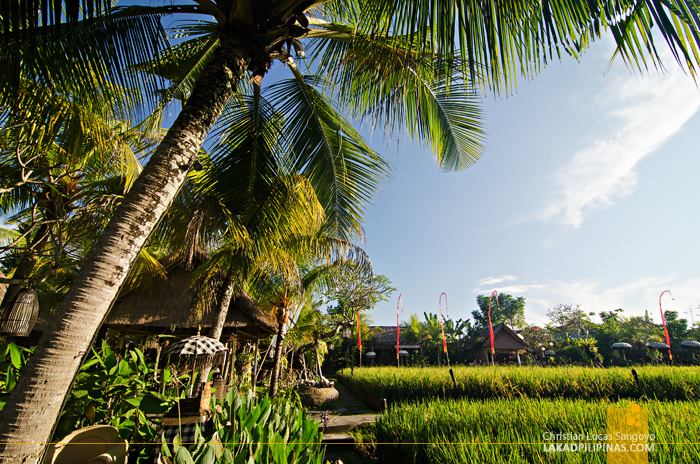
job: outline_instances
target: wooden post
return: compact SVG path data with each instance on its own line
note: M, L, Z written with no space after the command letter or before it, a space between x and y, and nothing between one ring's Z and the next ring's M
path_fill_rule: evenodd
M226 385L228 385L228 382L226 382L228 375L229 369L231 365L231 358L233 354L232 355L231 344L229 340L226 344L226 346L228 349L229 355L226 360L225 364L222 366L221 377Z
M124 341L124 334L120 332L116 356L117 364L118 367L120 363L123 356L122 357L122 352Z
M308 381L307 371L307 367L305 361L305 357L304 353L300 353L301 362L303 367L303 376L305 381Z
M257 377L258 361L258 343L257 339L255 343L254 360L254 367L252 373L252 386L253 396L255 396L256 384Z
M158 367L161 353L162 349L159 343L156 344L157 354L155 364L154 381L158 381Z
M230 342L231 348L231 354L229 362L228 382L226 384L231 385L235 371L236 367L235 366L237 355L237 336L235 332L231 336Z

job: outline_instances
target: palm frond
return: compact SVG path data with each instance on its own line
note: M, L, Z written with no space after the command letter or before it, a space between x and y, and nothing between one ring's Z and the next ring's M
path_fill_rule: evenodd
M269 88L270 99L285 117L284 133L291 144L295 158L293 171L308 178L326 212L328 233L344 239L363 238L362 221L365 212L382 181L390 172L389 163L368 146L359 134L336 110L328 99L316 86L323 86L326 82L315 76L301 76L297 71L295 79L280 81Z
M9 228L4 227L0 227L0 246L6 246L18 239L21 235L17 230ZM22 246L24 242L17 245Z
M611 32L617 44L617 49L629 66L642 70L647 68L647 59L657 67L661 63L652 32L656 28L670 48L677 62L693 72L698 64L699 22L697 4L689 0L614 0L581 1L551 0L547 2L479 0L422 0L411 2L396 2L389 0L355 0L353 8L340 7L338 0L322 6L331 21L338 21L359 19L358 29L364 33L387 37L402 36L421 44L421 50L445 58L460 55L464 68L471 76L471 80L483 88L509 94L515 90L518 74L529 79L551 60L560 58L565 54L577 58L606 31Z
M104 14L108 14L112 9L112 0L55 0L51 2L43 0L4 0L0 12L3 21L0 25L2 32L12 32L17 35L33 33L40 25L44 28L64 23L71 26L82 20L91 20Z
M125 282L125 288L130 290L139 288L148 289L156 282L167 278L167 272L163 266L147 249L143 249L138 256L134 265L131 270L129 275Z
M284 139L281 116L263 97L257 100L253 97L242 97L231 100L220 117L219 128L213 135L217 141L211 149L211 160L204 163L205 169L194 176L200 190L221 199L234 214L239 214L248 209L256 197L266 197L272 189L271 184L283 174L289 151Z
M160 56L134 66L134 69L172 81L172 85L163 91L163 96L166 101L175 98L185 102L190 94L192 88L201 75L206 65L212 59L214 51L219 47L219 28L217 22L199 21L184 24L168 31L171 40L184 40L169 49L163 51Z
M455 70L454 66L436 63L436 57L423 52L404 37L387 38L364 35L351 26L340 27L331 24L327 28L346 34L339 38L332 36L315 39L313 48L319 57L319 69L327 71L333 84L332 91L341 106L357 120L370 120L372 127L383 121L386 133L390 134L397 130L405 129L408 136L429 145L436 157L440 170L449 171L465 169L477 161L483 151L484 130L478 96L459 75L453 76L447 73Z
M148 8L134 6L114 9L111 14L99 16L92 20L83 20L71 25L63 24L45 27L51 28L52 38L48 40L43 26L38 26L31 31L2 31L1 37L4 42L0 50L0 60L4 64L0 69L0 106L15 108L19 105L16 99L17 90L21 88L23 79L30 80L45 88L54 89L59 93L75 95L85 94L86 89L100 89L105 92L109 92L113 84L132 89L156 90L156 83L127 70L140 63L151 60L153 56L158 56L167 43L160 21L162 14Z

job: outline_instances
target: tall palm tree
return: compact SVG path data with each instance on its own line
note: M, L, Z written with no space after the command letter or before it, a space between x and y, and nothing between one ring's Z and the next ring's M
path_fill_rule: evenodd
M61 29L87 41L101 39L114 23L122 32L93 49L82 48L106 75L116 71L134 55L151 52L149 47L133 47L133 42L145 43L144 36L127 29L144 16L180 12L213 16L216 23L216 43L204 42L203 60L191 59L187 82L194 83L180 114L101 237L62 304L59 317L37 347L0 417L0 442L5 444L0 456L3 460L37 459L42 445L18 444L46 442L81 359L150 233L174 198L210 129L244 77L258 87L274 58L295 66L284 46L297 48L307 38L321 42L316 63L340 80L351 84L338 95L351 113L379 122L397 122L437 148L438 164L445 169L464 168L476 158L468 113L453 117L443 111L453 109L444 96L454 83L448 78L441 79L436 70L464 69L484 89L511 91L518 72L530 76L557 53L577 55L604 32L611 30L618 44L618 51L626 60L647 67L646 58L659 63L651 28L660 30L679 62L693 70L698 41L698 18L692 2L686 0L662 2L651 0L570 3L559 0L548 2L438 2L419 0L403 4L387 0L368 2L303 0L235 1L200 0L193 5L114 10L81 24L77 0L65 0L69 27L51 26L45 19L51 11L59 19L62 2L53 2L36 15L21 8L3 16L1 39L7 65L0 69L0 105L11 97L17 67L30 67L37 79L50 75L64 83L83 79L96 84L83 73L58 75L76 65L87 66L79 53L56 53L51 73L39 57L46 49L41 23L58 31L53 36L61 40ZM81 41L65 37L63 44L81 45ZM424 85L425 75L437 80ZM90 7L98 4L95 0L83 2ZM127 80L133 73L120 73ZM114 46L116 40L129 46ZM330 144L329 132L323 138Z
M291 274L276 272L271 274L267 272L261 273L253 281L263 305L271 309L277 318L278 326L269 396L276 396L280 375L280 362L287 331L290 325L290 318L295 307L303 303L312 292L321 293L328 290L333 281L332 277L335 270L346 266L348 262L354 263L359 273L372 274L372 267L368 257L362 249L348 242L323 236L323 230L318 230L313 236L298 236L289 243L294 251L287 259L287 265Z
M287 134L285 117L264 95L230 100L221 118L222 129L215 134L217 141L209 152L210 157L202 159L205 169L191 175L191 181L180 193L153 238L162 239L191 256L194 248L203 246L213 257L195 276L200 274L217 275L225 280L220 285L221 297L215 309L220 323L213 327L210 336L219 338L234 287L240 287L246 279L244 268L257 248L288 233L281 229L279 217L287 216L287 228L295 213L300 223L314 215L322 214L325 222L319 227L325 236L342 240L362 237L362 211L381 181L388 173L388 164L368 147L361 138L324 99L309 101L299 92L279 92L286 85L275 85L268 95L276 100L293 101L292 107L301 112L305 119L321 126L336 124L346 133L346 145L339 147L336 157L321 147L321 155L310 158L299 153ZM313 188L314 200L323 199L321 212L296 206L290 211L282 210L296 204L287 199L280 205L280 193L294 193L283 180L303 175ZM307 106L312 104L324 111L311 112ZM307 142L315 135L310 131L306 136ZM290 118L298 117L297 112L290 112ZM362 147L360 151L353 151L352 146ZM298 196L297 201L309 201Z

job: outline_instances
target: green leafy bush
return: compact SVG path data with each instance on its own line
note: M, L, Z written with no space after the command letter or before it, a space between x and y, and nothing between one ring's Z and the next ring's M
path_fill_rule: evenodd
M175 399L184 394L171 386L174 380L167 367L158 381L154 380L154 365L147 363L141 350L134 348L127 351L123 359L119 360L113 351L103 342L99 352L93 350L93 355L82 367L76 379L58 425L55 438L59 439L71 432L86 425L99 424L112 425L118 429L121 437L132 443L154 443L157 439L156 429L160 419L147 417L147 415L161 415L168 411L175 403Z
M251 464L261 462L275 464L321 464L324 452L321 445L322 437L318 423L309 418L304 410L293 406L289 401L264 397L257 401L251 390L244 397L231 390L222 401L212 401L212 409L214 413L214 433L206 440L197 428L195 443L188 451L176 438L172 454L167 445L162 446L162 455L174 464Z
M0 411L4 406L9 396L16 384L20 373L26 362L25 352L29 354L33 351L33 348L28 348L20 347L11 342L0 345Z

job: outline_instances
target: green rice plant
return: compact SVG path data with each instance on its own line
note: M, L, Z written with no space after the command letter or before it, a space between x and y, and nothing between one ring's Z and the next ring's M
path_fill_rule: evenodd
M471 463L575 463L606 464L607 456L605 450L595 450L594 445L606 442L608 408L629 408L633 403L625 399L619 402L571 400L505 399L480 401L447 399L403 404L388 411L375 422L352 431L357 443L380 458L382 463ZM700 415L700 405L696 402L648 401L637 403L648 412L648 433L655 437L648 442L654 445L648 456L651 463L700 463L700 422L693 419ZM588 451L569 451L553 452L547 449L553 443L589 443ZM580 437L556 438L557 434L585 435L583 441Z
M553 367L479 366L462 366L454 368L456 387L452 383L448 369L443 367L415 368L375 367L350 370L344 369L336 372L336 378L361 399L375 409L380 410L384 398L390 404L402 401L429 398L513 399L517 398L586 399L608 398L613 400L626 399L647 399L687 401L700 399L700 370L694 367L648 366L637 368L641 390L628 368Z

